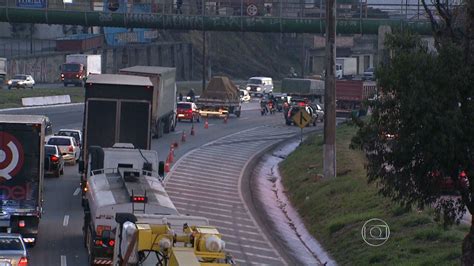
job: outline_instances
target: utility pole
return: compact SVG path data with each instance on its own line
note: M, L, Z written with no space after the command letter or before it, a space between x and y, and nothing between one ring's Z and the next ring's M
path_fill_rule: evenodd
M323 173L325 178L336 177L336 157L335 140L336 122L335 95L336 97L335 88L336 83L335 76L335 64L336 48L335 44L336 28L336 17L335 0L327 0L326 9L326 58L325 97L324 104L325 108L324 131L324 144L323 148L324 152L323 159Z
M202 60L203 64L202 75L202 92L206 91L205 90L206 82L206 67L207 69L206 62L206 31L202 31L203 33L203 56Z

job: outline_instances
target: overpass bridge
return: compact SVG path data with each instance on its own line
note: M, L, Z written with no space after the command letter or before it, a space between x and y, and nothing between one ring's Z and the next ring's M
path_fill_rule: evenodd
M51 24L118 27L131 28L148 28L172 30L236 31L251 32L312 33L325 33L325 0L317 0L311 3L299 0L183 0L154 0L150 0L140 4L127 4L120 6L119 0L110 0L102 2L86 1L82 3L68 4L66 0L58 2L51 0L32 1L6 0L0 2L0 22ZM337 10L337 34L377 34L379 26L388 25L395 29L410 29L423 35L431 35L431 23L426 19L424 10L421 4L411 4L406 0L406 4L369 5L365 3L347 4L339 4ZM138 5L148 7L138 9Z

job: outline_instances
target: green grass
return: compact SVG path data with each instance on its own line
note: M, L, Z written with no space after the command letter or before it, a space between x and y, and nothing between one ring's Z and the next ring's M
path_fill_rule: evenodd
M468 226L455 226L445 231L441 225L433 221L433 210L429 209L422 211L408 210L377 194L376 186L367 184L366 172L364 168L365 158L362 153L348 148L350 141L356 129L348 125L343 125L337 128L337 142L336 146L337 162L337 179L321 179L322 167L322 149L323 139L321 135L314 135L309 138L280 165L284 184L292 202L302 216L309 231L318 240L340 265L459 265L460 261L462 240L468 231ZM365 221L372 218L379 218L385 221L389 225L391 232L389 240L383 245L378 247L372 247L364 243L361 234L361 229Z
M22 107L21 99L27 97L51 96L58 95L70 95L71 99L71 102L75 103L84 101L84 89L77 87L72 88L68 87L69 88L44 89L24 89L14 90L0 89L0 109L9 108Z

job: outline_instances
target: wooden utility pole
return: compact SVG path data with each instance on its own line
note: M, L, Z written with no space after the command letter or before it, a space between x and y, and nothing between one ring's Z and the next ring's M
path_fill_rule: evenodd
M336 48L335 44L336 28L336 17L335 0L327 0L326 9L326 58L325 97L324 104L325 108L324 131L324 143L323 150L324 148L323 163L323 173L325 178L336 177L336 155L335 142L336 120L336 99L335 87L336 83L335 76L335 68Z

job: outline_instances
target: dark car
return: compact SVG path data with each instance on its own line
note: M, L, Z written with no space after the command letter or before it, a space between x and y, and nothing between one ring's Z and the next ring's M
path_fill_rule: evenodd
M20 234L14 234L0 233L0 265L19 266L28 266L28 257L26 248L22 238Z
M47 174L52 173L55 177L59 177L64 174L64 159L59 149L56 145L45 145L45 160L44 164L45 174Z

